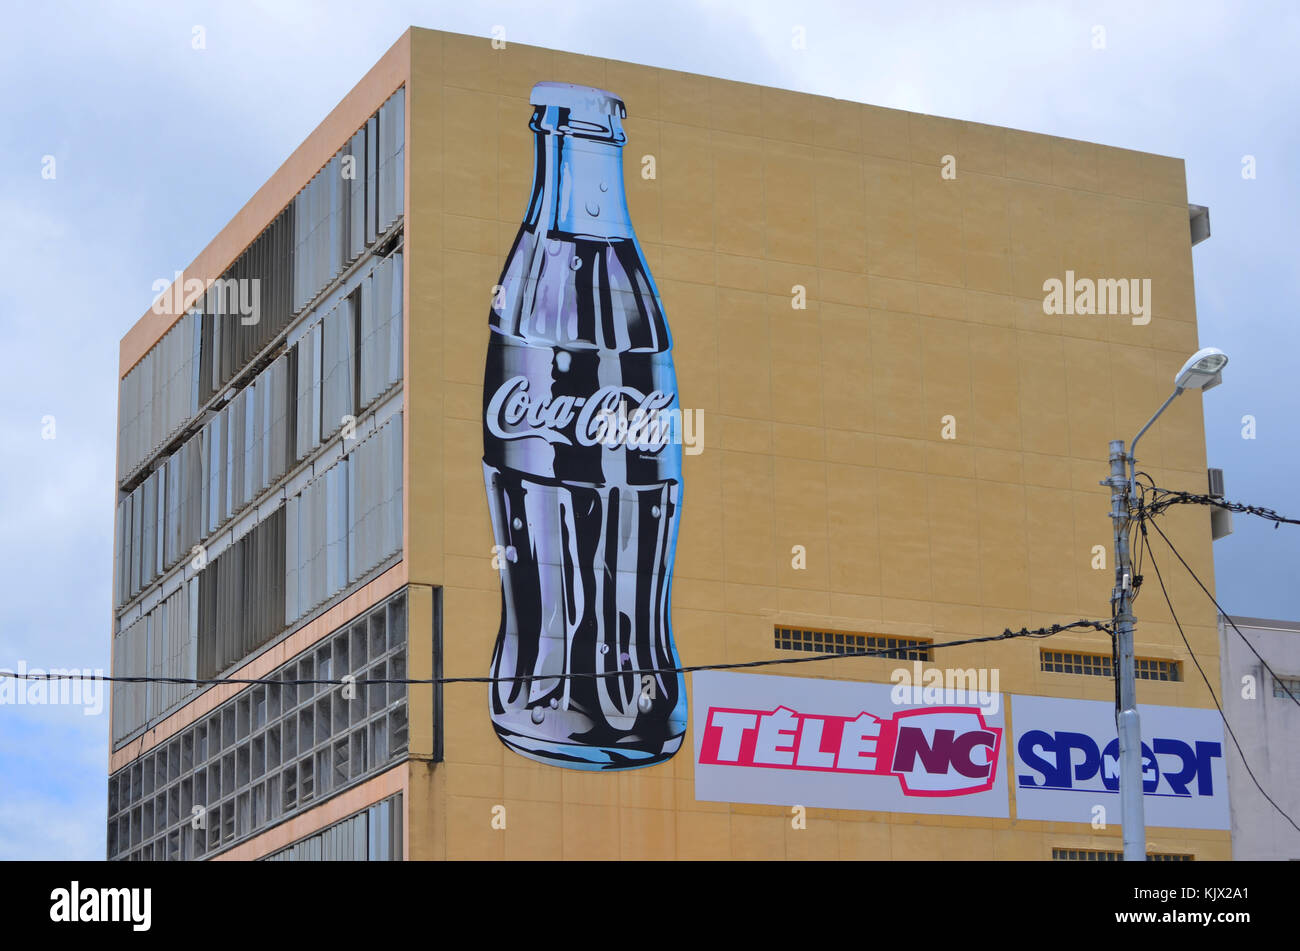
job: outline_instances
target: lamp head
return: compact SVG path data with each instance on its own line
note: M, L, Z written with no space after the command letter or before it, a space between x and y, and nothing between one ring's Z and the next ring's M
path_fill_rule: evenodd
M1175 377L1175 385L1180 391L1192 389L1207 390L1222 382L1222 371L1228 361L1227 355L1217 348L1210 347L1199 350L1188 359Z

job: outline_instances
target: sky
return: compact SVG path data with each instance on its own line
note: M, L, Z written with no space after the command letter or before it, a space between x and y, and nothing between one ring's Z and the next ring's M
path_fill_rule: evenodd
M1213 236L1193 250L1200 340L1231 355L1224 384L1204 396L1209 465L1224 468L1227 497L1300 515L1300 418L1297 223L1300 219L1300 68L1300 6L1292 2L1057 3L697 2L479 2L51 3L6 8L6 40L0 47L0 402L0 578L0 668L109 668L118 340L151 305L153 281L186 266L409 25L486 37L504 26L506 40L1185 158L1189 201L1210 207ZM107 704L98 716L76 706L0 706L0 858L103 858L108 727ZM1300 621L1300 530L1236 516L1234 535L1215 543L1217 593L1229 613ZM1242 418L1255 418L1255 439L1244 439ZM1242 177L1244 157L1254 156L1255 178ZM807 38L802 50L790 42L798 26Z

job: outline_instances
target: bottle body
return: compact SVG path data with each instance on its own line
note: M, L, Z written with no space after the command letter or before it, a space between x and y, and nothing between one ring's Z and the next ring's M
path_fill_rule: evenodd
M671 629L671 584L682 493L679 407L669 332L654 284L627 218L621 168L621 102L597 90L542 84L533 92L536 163L532 198L493 299L484 387L484 474L502 590L502 616L491 663L490 714L497 734L510 749L532 759L572 768L611 770L651 765L671 757L680 746L686 725L686 695Z

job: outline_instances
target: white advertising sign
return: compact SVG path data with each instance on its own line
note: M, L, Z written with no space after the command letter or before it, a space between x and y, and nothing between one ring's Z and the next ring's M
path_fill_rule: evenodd
M696 799L702 800L877 811L1007 818L1009 799L1005 776L1004 707L999 694L966 703L894 703L892 685L711 671L693 673Z
M1093 822L1097 805L1105 807L1107 823L1119 824L1118 744L1113 703L1041 697L1012 696L1012 724L1015 735L1015 774L1016 818L1054 821ZM1139 705L1143 746L1145 825L1150 826L1221 830L1230 828L1222 720L1215 709Z

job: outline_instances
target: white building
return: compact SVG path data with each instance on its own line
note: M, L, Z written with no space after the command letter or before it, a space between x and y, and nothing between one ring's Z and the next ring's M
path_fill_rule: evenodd
M1224 616L1219 616L1223 708L1259 784L1288 815L1300 822L1300 705L1289 697L1284 686L1300 699L1300 623L1234 616L1231 620L1282 681L1278 683ZM1266 800L1244 768L1241 756L1228 737L1224 754L1227 761L1232 821L1232 851L1235 860L1300 860L1300 833Z

